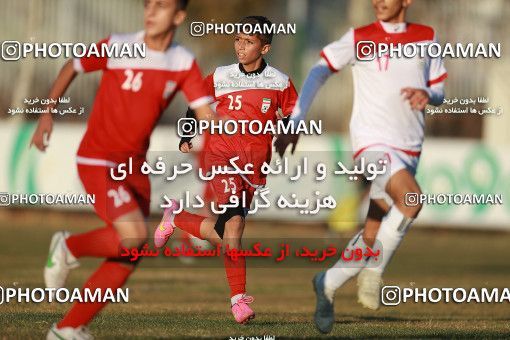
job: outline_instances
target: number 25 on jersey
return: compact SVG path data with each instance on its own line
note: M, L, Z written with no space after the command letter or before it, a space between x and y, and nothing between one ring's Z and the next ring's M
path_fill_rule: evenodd
M228 109L231 110L235 110L237 111L241 109L242 105L241 101L242 97L241 95L236 95L235 97L232 95L228 95L227 97L230 101Z

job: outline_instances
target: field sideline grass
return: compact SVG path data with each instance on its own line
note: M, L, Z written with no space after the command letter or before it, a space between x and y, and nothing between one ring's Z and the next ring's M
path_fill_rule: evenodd
M142 262L140 270L134 274L128 284L130 295L130 303L110 306L91 324L91 332L98 339L211 337L220 338L273 335L277 338L308 338L321 337L312 324L314 304L311 281L316 269L292 268L248 268L248 292L257 299L252 305L258 316L248 327L235 324L228 305L228 291L223 269L185 267L155 268ZM385 284L420 287L509 287L510 264L508 260L509 233L452 231L415 229L410 232L385 276ZM412 338L493 338L510 337L510 304L417 304L409 303L396 307L384 307L376 312L364 309L356 302L356 282L349 282L336 293L336 323L330 337L353 338L376 338L389 337ZM97 219L75 214L23 215L3 212L0 216L0 287L43 287L42 270L52 232L65 228L73 231L88 230L101 224ZM44 304L16 304L0 305L0 339L42 339L51 325L59 319L70 305ZM248 223L247 236L327 237L326 230L318 226L298 226L264 223ZM82 266L72 272L67 287L79 287L99 262L95 259L82 261Z

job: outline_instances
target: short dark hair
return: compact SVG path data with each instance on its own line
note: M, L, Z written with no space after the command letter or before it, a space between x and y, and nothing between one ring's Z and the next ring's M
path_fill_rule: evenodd
M263 16L248 16L241 19L240 23L243 25L251 25L253 32L256 25L260 26L263 32L262 34L258 33L255 34L261 41L263 45L271 44L273 36L273 34L270 28L272 26L272 22L267 18ZM263 28L266 26L268 29ZM268 30L269 28L269 32L265 32Z
M179 8L179 10L186 10L187 6L188 6L189 0L178 0L177 3L177 4Z

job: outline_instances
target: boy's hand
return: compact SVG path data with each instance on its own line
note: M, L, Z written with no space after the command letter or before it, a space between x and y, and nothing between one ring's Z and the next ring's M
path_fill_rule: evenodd
M294 154L295 149L298 141L299 139L299 134L281 134L283 135L279 135L274 143L275 148L277 152L280 156L282 158L289 144L292 144L291 150L291 154Z
M50 114L46 114L39 117L38 125L34 133L31 141L30 146L34 145L41 151L45 151L47 146L49 145L49 140L52 132L53 120Z
M421 111L424 110L429 101L430 100L429 95L426 91L422 89L410 88L403 88L400 93L404 95L405 99L409 100L412 109Z
M182 153L188 153L192 151L193 146L191 142L184 142L180 144L179 148Z

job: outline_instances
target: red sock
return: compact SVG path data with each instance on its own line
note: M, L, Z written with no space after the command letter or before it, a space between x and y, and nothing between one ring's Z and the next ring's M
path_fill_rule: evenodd
M116 289L122 287L133 270L124 265L114 261L105 260L98 269L89 279L85 284L83 288L89 288L93 295L95 289L101 289L101 295L104 295L107 288L111 288L115 295ZM66 315L62 321L57 324L57 328L70 327L76 328L82 325L87 325L92 319L106 304L106 302L86 302L82 303L75 303Z
M120 238L117 232L113 226L109 226L100 228L81 234L72 235L66 240L66 244L71 253L77 258L85 256L94 257L104 257L106 258L111 257L115 258L120 256Z
M197 214L193 214L186 211L182 211L182 212L176 215L174 219L174 225L181 229L198 238L202 239L200 232L200 226L202 222L206 217Z
M230 257L224 254L224 262L226 273L227 278L231 291L231 297L232 297L238 294L244 294L246 291L246 264L245 257L238 257L237 261L233 261Z

